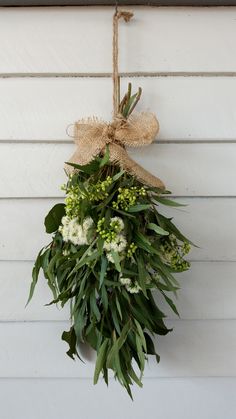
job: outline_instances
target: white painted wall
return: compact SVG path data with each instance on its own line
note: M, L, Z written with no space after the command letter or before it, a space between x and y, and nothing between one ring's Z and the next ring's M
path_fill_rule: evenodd
M43 279L39 285L35 298L28 308L24 308L30 282L32 263L37 251L47 239L43 231L43 217L54 201L62 199L60 185L63 181L63 163L71 154L74 146L64 131L67 125L82 117L94 114L109 119L111 115L112 96L111 71L111 20L113 9L104 7L65 7L61 8L0 8L0 415L1 419L64 419L70 417L85 419L142 419L146 417L168 419L235 419L236 413L236 183L236 59L235 47L236 27L236 7L220 8L162 8L134 7L135 19L128 25L122 23L120 30L122 87L124 91L129 78L136 87L142 85L144 93L140 108L154 110L157 114L162 128L155 144L145 150L131 151L135 158L162 178L180 200L190 205L184 210L171 210L178 224L201 247L192 252L192 271L180 276L182 288L177 302L181 315L179 320L169 313L168 324L174 327L172 334L159 339L158 349L162 357L159 367L151 360L146 371L143 390L134 389L135 403L131 403L123 390L113 380L108 391L103 383L93 387L91 378L93 365L70 361L65 355L66 345L59 340L68 318L68 312L42 306L51 298Z

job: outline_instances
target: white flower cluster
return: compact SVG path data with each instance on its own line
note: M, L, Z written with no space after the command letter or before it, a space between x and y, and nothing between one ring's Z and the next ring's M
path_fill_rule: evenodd
M121 276L120 279L120 283L126 288L129 293L133 294L140 293L138 292L142 289L141 288L136 280L133 284L130 278L125 278Z
M126 247L127 246L127 242L124 235L122 234L118 234L114 240L110 242L105 242L104 244L104 248L107 252L111 252L111 250L113 250L119 253L121 253Z
M88 239L88 230L92 227L93 223L92 217L88 217L83 221L82 225L78 223L77 217L72 219L68 216L64 216L62 219L62 224L59 228L59 231L62 235L63 239L65 242L69 242L69 241L75 245L82 245L89 244Z
M121 258L125 256L121 254L123 253L127 245L127 242L125 237L123 233L122 235L122 231L124 228L124 224L123 220L119 217L112 217L110 221L110 225L115 227L116 232L119 232L113 240L109 242L105 242L103 247L106 252L107 259L114 264L114 260L111 252L112 250L116 252L120 255Z
M112 217L110 220L110 225L114 227L117 232L121 232L124 228L124 223L122 219L123 218L117 217Z

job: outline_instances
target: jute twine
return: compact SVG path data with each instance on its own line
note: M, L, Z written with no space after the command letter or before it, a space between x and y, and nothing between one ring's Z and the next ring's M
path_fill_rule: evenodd
M135 162L128 154L125 147L138 147L151 144L155 138L159 130L159 124L155 115L148 112L136 113L127 119L119 114L120 93L118 63L118 23L122 17L127 23L133 16L132 12L121 10L116 10L113 19L113 71L112 75L113 81L113 119L111 123L104 122L94 117L77 121L74 125L74 139L75 143L78 147L69 162L84 165L89 163L98 155L104 152L108 144L109 150L109 158L111 163L117 164L126 171L134 176L141 182L150 186L165 189L163 182ZM66 171L70 172L74 170L72 166L66 165Z

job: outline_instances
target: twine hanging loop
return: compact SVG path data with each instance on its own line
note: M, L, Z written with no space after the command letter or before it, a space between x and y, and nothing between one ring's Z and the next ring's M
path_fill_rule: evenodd
M132 18L133 13L121 10L116 10L113 19L113 72L112 76L113 80L113 119L111 123L107 123L98 119L93 117L86 120L80 120L74 124L74 139L75 143L78 147L69 162L81 165L89 164L98 154L104 154L107 145L109 149L109 159L111 163L117 164L126 171L134 176L141 182L150 186L164 190L165 186L161 180L146 170L132 159L128 154L125 147L138 147L151 144L155 138L159 130L159 124L155 114L148 112L136 113L126 118L119 113L120 101L120 96L118 64L118 27L119 19L122 18L127 22ZM66 164L66 171L70 173L74 170L72 166Z

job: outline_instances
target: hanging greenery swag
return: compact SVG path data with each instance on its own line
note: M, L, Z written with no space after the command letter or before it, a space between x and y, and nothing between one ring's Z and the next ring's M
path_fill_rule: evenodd
M62 338L70 346L67 354L72 358L81 356L79 350L80 343L87 343L97 354L93 383L97 383L101 372L107 385L109 380L108 369L113 370L114 375L132 398L131 386L134 382L141 387L145 363L149 355L154 355L159 363L159 357L155 348L154 337L158 335L166 335L170 330L164 322L165 315L158 306L160 301L164 300L178 316L178 312L170 293L176 295L179 285L173 274L189 269L190 265L185 258L190 249L190 242L173 223L171 218L165 216L162 212L165 206L172 207L181 206L175 201L170 199L162 181L145 170L129 157L125 147L147 145L153 141L159 129L158 121L152 113L133 113L141 95L141 89L132 95L130 83L123 100L119 100L118 55L118 21L121 17L128 21L132 16L131 12L116 11L113 21L113 55L114 111L113 121L109 124L93 118L75 123L75 141L78 146L70 161L66 165L67 181L63 188L66 196L65 203L56 204L49 212L45 219L46 232L53 236L51 242L39 252L33 270L33 276L29 298L31 300L41 269L53 294L53 299L49 304L59 304L63 307L68 303L70 307L71 325L69 331L63 331Z

